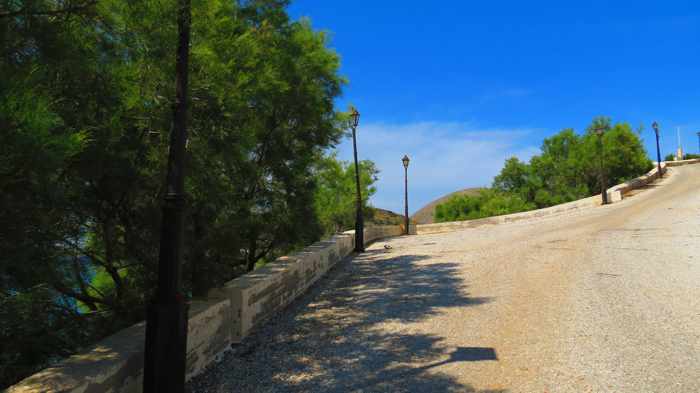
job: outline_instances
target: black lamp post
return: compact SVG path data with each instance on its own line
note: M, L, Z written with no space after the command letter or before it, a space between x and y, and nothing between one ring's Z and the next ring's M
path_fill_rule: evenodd
M601 190L602 204L608 204L607 191L604 166L604 153L603 142L602 138L606 129L605 127L598 127L593 129L598 137L599 168L600 172L599 171Z
M353 107L351 107L351 123L353 143L356 184L356 211L355 234L355 252L364 252L364 242L362 202L360 183L360 176L358 158L356 136L356 130L359 123L360 113Z
M657 168L659 175L660 178L663 177L663 173L661 167L660 145L659 144L659 126L658 124L655 120L652 125L653 130L654 128L656 140L657 158Z
M185 203L184 186L184 163L187 135L187 105L189 48L191 15L190 0L179 0L178 11L178 41L176 64L176 98L173 110L174 124L171 133L165 196L162 210L161 235L158 268L158 282L155 297L148 307L145 346L143 391L149 393L185 393L186 352L188 313L184 297L180 292L180 275L183 247L183 211Z
M407 171L409 164L410 160L408 156L404 154L402 161L405 171L405 227L405 235L409 235L410 232L409 227L410 223L409 218L408 203L407 180Z

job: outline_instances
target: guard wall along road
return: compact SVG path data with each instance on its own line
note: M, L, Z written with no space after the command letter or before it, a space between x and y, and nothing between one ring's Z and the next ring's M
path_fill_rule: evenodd
M187 344L187 380L191 378L217 359L233 343L239 343L254 329L287 305L322 277L337 263L352 252L354 243L354 231L348 231L307 247L298 253L282 257L257 270L226 283L222 288L211 291L209 299L192 301L190 305ZM60 392L89 393L138 393L142 391L144 353L145 323L141 322L103 340L87 351L73 356L56 365L31 376L8 389L7 393L37 393ZM364 228L365 244L381 238L402 235L403 226L375 226Z
M207 299L192 301L190 305L187 347L187 379L192 378L212 363L233 343L239 343L255 329L298 297L322 277L336 264L351 253L354 245L354 231L348 231L307 247L300 252L280 258L263 267L229 282L222 287L212 291ZM90 393L110 392L119 393L139 393L142 389L145 323L141 323L123 330L103 340L85 352L73 356L24 380L8 389L7 393L48 392L67 392ZM411 228L411 232L420 234L443 232L485 225L501 224L593 208L600 204L600 195L577 201L533 211L469 221L421 225ZM646 186L658 176L655 169L645 175L609 189L610 201L621 201L629 191ZM364 235L366 244L381 238L400 236L403 232L402 226L376 226L365 228ZM700 163L698 159L663 163L661 168Z

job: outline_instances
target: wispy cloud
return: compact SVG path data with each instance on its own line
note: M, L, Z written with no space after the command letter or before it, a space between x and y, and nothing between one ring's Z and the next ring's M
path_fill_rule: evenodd
M358 130L359 158L374 160L380 171L377 192L372 199L373 206L402 212L403 202L403 170L401 159L405 153L412 159L409 168L409 193L410 211L414 211L436 198L453 191L468 187L487 186L500 170L505 159L511 156L528 159L539 151L536 147L523 145L522 139L535 130L525 128L515 129L486 129L463 123L420 122L409 124L395 124L377 123L362 125ZM350 160L352 156L352 143L346 140L339 148L341 159Z

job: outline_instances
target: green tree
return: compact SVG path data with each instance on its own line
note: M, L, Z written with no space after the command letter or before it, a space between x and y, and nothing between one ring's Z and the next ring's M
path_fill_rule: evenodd
M611 186L641 175L648 171L652 166L642 143L639 130L635 131L626 123L613 124L609 118L600 117L594 119L584 135L578 135L571 129L566 129L544 140L541 149L541 153L532 157L528 163L524 163L514 157L507 159L500 173L494 178L492 189L474 197L458 197L436 207L436 221L464 220L551 206L590 196L600 191L601 171L605 174L606 185ZM599 137L593 130L602 127L605 133Z
M33 319L24 316L2 326L2 385L9 384L81 346L143 318L145 304L155 285L161 203L171 119L176 28L173 2L128 2L117 0L74 2L0 0L0 114L1 138L0 280L2 315L17 313L41 321L28 328ZM324 230L316 212L315 170L324 152L340 140L348 118L333 107L345 81L338 75L339 57L327 47L327 35L314 31L308 21L291 21L286 12L287 1L214 1L194 3L190 80L192 103L187 160L187 208L184 288L194 297L254 267L257 260L268 259L318 239ZM38 335L46 338L46 347L22 345Z
M319 219L325 235L331 234L354 228L356 212L356 193L355 170L354 164L338 160L334 153L323 158L317 165L315 174L316 182L315 209ZM377 179L378 171L372 161L367 160L359 162L362 200L364 218L371 218L371 210L368 205L368 200L376 191L374 184Z
M599 176L601 158L598 143L599 136L592 132L593 127L604 126L605 131L602 137L602 164L605 175L607 186L618 184L643 174L650 170L653 166L644 148L640 135L641 130L634 131L629 124L625 123L612 124L609 118L596 118L583 137L583 150L580 155L583 162L584 174L587 180L588 188L592 191L588 194L598 193L600 189Z

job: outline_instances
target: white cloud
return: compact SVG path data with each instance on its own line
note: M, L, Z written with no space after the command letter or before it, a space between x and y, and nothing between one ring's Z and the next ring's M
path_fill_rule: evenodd
M526 161L540 150L534 146L523 146L522 139L534 130L528 129L482 129L463 123L422 122L403 125L379 123L361 125L358 129L358 147L360 159L369 159L375 162L380 171L377 192L371 201L374 206L399 212L403 211L403 187L404 175L401 159L406 153L410 157L409 176L409 209L413 212L434 199L452 191L469 187L487 186L500 170L505 159L514 155ZM340 159L352 160L352 141L345 140L339 147Z

